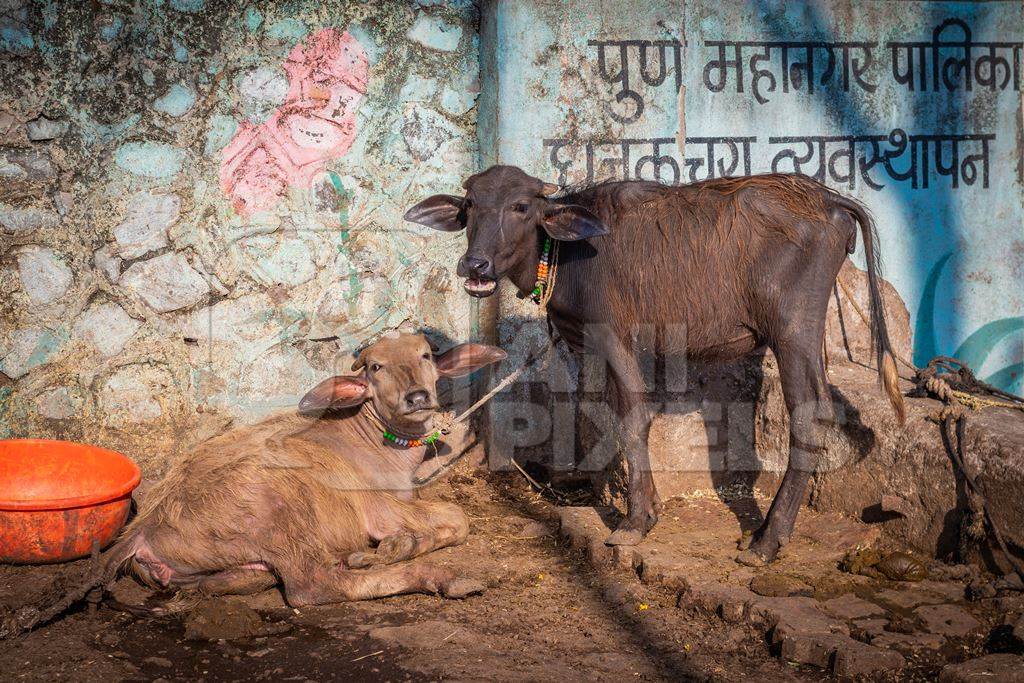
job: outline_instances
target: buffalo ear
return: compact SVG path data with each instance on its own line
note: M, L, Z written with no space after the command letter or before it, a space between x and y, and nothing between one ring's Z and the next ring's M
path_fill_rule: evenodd
M463 199L454 195L438 194L425 199L409 209L404 216L405 220L421 224L438 230L450 232L461 230L465 227L459 219L459 215L462 209Z
M370 398L370 388L367 382L361 378L350 376L334 376L322 381L304 395L299 404L298 409L301 414L309 414L318 415L328 410L352 407L362 403Z
M435 363L440 374L445 377L459 377L467 375L476 370L487 365L504 360L507 356L506 352L497 347L482 344L466 343L454 347L442 354L435 356Z
M565 241L576 241L607 234L609 230L603 221L588 209L578 205L571 205L553 204L546 210L542 223L545 230L553 239Z

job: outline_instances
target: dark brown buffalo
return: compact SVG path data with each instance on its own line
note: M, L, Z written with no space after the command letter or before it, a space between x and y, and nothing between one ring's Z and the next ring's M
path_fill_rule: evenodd
M656 522L660 503L650 471L647 442L652 417L638 359L637 329L657 328L662 352L709 360L735 359L767 346L777 356L790 422L790 463L766 519L740 560L749 563L770 562L789 538L821 444L816 409L832 407L821 357L827 301L845 257L854 250L858 223L864 239L869 274L872 326L881 382L900 420L904 412L880 298L873 225L863 206L806 177L780 174L717 179L691 185L671 186L641 181L607 182L550 196L555 188L513 166L495 166L465 181L466 196L435 195L410 208L405 219L445 231L467 230L468 247L457 268L470 295L488 296L505 276L525 295L534 288L541 241L545 233L561 243L557 279L547 311L554 328L575 352L597 353L609 366L613 405L620 418L629 470L628 515L606 542L610 544L637 544Z

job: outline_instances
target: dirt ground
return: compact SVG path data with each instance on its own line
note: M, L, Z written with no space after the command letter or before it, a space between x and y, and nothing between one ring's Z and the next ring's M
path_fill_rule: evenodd
M434 488L433 495L459 503L471 518L472 533L466 545L437 552L425 560L459 568L465 575L485 581L486 592L457 602L419 595L298 610L287 608L277 590L251 597L209 601L190 614L164 619L138 618L102 605L92 615L85 607L28 635L0 642L0 679L21 681L152 680L515 680L558 681L593 680L791 680L814 676L774 659L754 631L730 626L695 609L677 609L674 591L643 586L634 577L594 571L583 556L558 540L556 509L530 493L522 479L493 477L465 468ZM72 582L85 568L83 561L60 566L38 567L0 566L0 607L15 608L48 591L57 582ZM128 579L121 579L115 594L129 602L145 594ZM253 623L249 606L257 611L261 623Z
M518 680L547 681L700 680L731 681L821 680L830 677L820 669L777 659L763 631L737 620L727 621L693 601L681 600L678 587L639 581L635 571L595 565L588 553L558 534L559 510L531 492L523 479L509 475L490 475L464 466L428 494L460 504L472 520L469 542L419 560L447 565L488 585L484 594L457 601L419 595L298 610L287 608L277 590L246 598L210 599L175 617L139 618L103 605L92 613L84 607L26 636L0 642L0 679L7 681L230 680ZM0 609L22 606L59 584L73 582L87 562L48 567L0 567ZM119 600L139 604L148 594L128 579L122 579L114 593ZM881 675L880 679L929 680L936 669L910 666L901 672Z

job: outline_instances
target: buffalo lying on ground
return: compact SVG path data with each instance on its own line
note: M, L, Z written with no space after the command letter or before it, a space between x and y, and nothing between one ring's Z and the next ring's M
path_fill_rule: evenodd
M373 598L420 591L458 598L481 588L477 583L424 563L395 564L465 540L469 529L466 515L454 504L416 499L413 474L434 446L430 436L437 405L436 383L439 377L460 377L506 356L499 348L465 343L435 357L422 334L386 337L362 351L353 365L355 376L335 376L320 383L303 398L298 412L273 416L254 426L234 429L201 445L177 464L143 500L140 511L113 546L104 553L94 576L55 604L25 608L12 618L0 621L0 632L15 633L52 619L98 586L106 587L125 569L152 588L186 589L202 595L254 593L281 583L288 604L298 606Z
M445 231L467 230L468 248L457 265L468 293L478 297L493 294L497 280L506 276L524 296L534 291L545 238L557 240L553 291L540 293L551 324L574 352L595 354L607 362L613 407L618 415L628 469L628 515L608 539L609 544L637 544L656 522L660 503L650 471L647 442L652 417L639 359L638 329L655 328L660 353L710 360L731 360L767 347L777 356L790 423L790 463L765 521L739 560L755 564L771 561L791 534L803 495L820 451L820 417L832 415L822 352L827 301L845 257L854 251L858 224L863 236L869 279L872 325L881 383L901 422L903 405L883 314L873 225L863 206L804 176L776 174L711 180L691 185L671 186L641 181L607 182L553 195L557 189L511 166L495 166L465 180L466 196L435 195L410 208L405 219Z

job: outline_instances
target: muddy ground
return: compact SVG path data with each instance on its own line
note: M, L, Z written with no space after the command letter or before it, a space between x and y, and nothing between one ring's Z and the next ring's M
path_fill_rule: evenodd
M21 681L220 680L522 680L545 681L700 680L732 681L817 680L828 677L821 669L787 663L775 657L762 631L741 623L728 623L704 608L679 598L679 590L661 584L645 585L629 569L594 569L585 551L574 550L558 533L558 511L513 475L490 475L464 466L447 481L436 486L430 495L460 503L472 520L469 542L419 560L448 565L487 584L485 593L455 602L421 595L298 610L287 608L277 590L250 597L207 600L176 618L138 618L103 605L92 614L84 607L24 637L0 642L0 679ZM86 561L51 567L0 567L0 608L21 606L83 572ZM911 665L901 671L878 676L883 680L929 680L936 669ZM126 578L114 593L126 602L139 603L147 594Z

